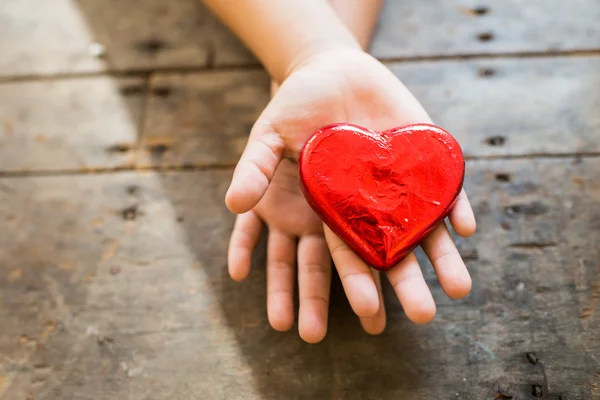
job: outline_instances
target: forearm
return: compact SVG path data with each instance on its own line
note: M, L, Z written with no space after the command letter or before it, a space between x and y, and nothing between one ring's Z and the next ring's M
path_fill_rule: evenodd
M382 5L383 0L322 0L327 2L333 9L340 20L348 29L358 42L360 46L363 50L367 50L371 41L378 20ZM271 92L272 96L276 92L278 85L274 80L271 84Z
M322 0L289 0L285 1L273 0L203 0L216 16L236 34L260 60L275 80L281 82L298 63L316 53L339 47L360 48L359 43L336 15L331 7Z
M382 5L383 0L327 0L339 18L354 36L365 51L368 48L378 20Z

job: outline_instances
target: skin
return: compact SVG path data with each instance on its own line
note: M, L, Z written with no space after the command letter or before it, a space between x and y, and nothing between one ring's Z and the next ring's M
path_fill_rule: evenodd
M217 9L217 15L246 41L272 74L274 81L284 81L280 88L274 85L274 97L257 121L235 172L226 200L229 209L239 214L232 233L229 250L229 271L232 278L241 281L249 275L252 253L264 223L269 227L267 263L267 307L269 320L274 329L284 331L292 328L294 323L294 281L298 279L300 305L298 327L300 336L307 342L315 343L323 339L327 330L332 257L352 308L367 333L378 334L385 328L385 309L381 292L381 274L371 269L322 223L305 201L298 184L296 159L304 143L316 129L333 122L348 122L378 130L414 123L432 122L421 105L386 67L360 49L368 44L379 8L359 11L360 0L338 0L332 6L348 4L347 10L338 10L343 20L338 19L325 2L308 0L304 3L288 2L282 7L261 8L265 1L241 3L252 10L241 10L258 18L259 33L244 25L250 18L240 22L235 10ZM456 299L467 295L471 287L471 279L445 225L441 225L421 244L433 264L442 288L449 297ZM435 304L414 254L410 255L386 273L409 319L416 323L428 323L435 315ZM271 46L297 47L299 58L288 52L275 57L278 47L270 48L260 43L260 34L279 26L280 19L288 21L292 14L296 29L321 35L324 26L331 32L317 41L283 33L275 38ZM475 219L464 190L448 218L454 229L460 236L469 236L475 231ZM345 32L355 26L356 39L349 40ZM353 1L357 1L354 14L349 7ZM372 16L362 24L360 15ZM329 44L324 37L334 38ZM206 0L210 4L219 0Z

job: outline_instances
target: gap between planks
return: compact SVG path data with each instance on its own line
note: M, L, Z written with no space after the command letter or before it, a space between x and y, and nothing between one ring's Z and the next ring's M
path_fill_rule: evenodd
M20 82L57 80L62 79L73 79L102 76L123 77L143 77L147 78L156 73L196 73L222 71L248 71L263 70L261 64L257 63L215 66L211 63L205 66L177 67L139 68L140 69L117 70L110 69L90 72L73 72L44 74L0 76L0 84ZM600 48L590 50L572 50L545 52L512 52L490 53L481 53L446 55L409 56L403 57L378 58L383 64L392 64L426 62L461 61L461 60L512 59L587 57L600 56Z
M232 171L236 167L236 163L223 163L221 164L210 163L206 164L184 165L136 167L134 166L129 166L110 168L93 168L42 170L14 171L0 171L0 178L40 177L51 176L93 175L123 173L135 172L140 173L151 173L149 172L161 173L199 171L220 171L227 170ZM464 157L466 161L475 162L494 160L524 160L543 159L547 160L568 159L579 159L600 158L600 152L591 152L589 153L575 153L553 154L539 153L519 155L466 156Z

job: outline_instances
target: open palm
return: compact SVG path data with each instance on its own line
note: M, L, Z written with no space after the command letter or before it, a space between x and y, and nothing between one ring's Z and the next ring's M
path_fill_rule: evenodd
M292 191L300 196L296 180L292 188L290 171L296 166L280 163L283 158L296 159L305 142L315 130L332 123L346 122L377 130L382 130L415 123L431 123L430 118L415 98L387 68L367 54L356 50L338 50L333 52L317 55L294 68L253 127L247 146L236 168L226 199L227 204L231 211L244 215L236 224L230 250L230 270L247 271L245 258L241 260L236 254L250 254L258 231L256 213L262 214L262 218L283 221L293 215L302 215L314 222L314 214L308 214L304 200L298 200L298 212L287 210L289 204L282 202L281 190ZM363 325L368 332L376 333L385 327L385 313L378 280L379 274L375 273L334 234L325 226L324 232L330 252L353 310L363 320ZM470 292L471 278L443 222L421 245L431 261L444 291L451 298L461 298ZM413 253L386 273L409 319L418 323L429 322L435 316L435 304ZM320 301L326 309L329 295L330 265L322 244L315 244L303 253L302 238L298 244L298 264L301 311L303 301ZM272 300L289 307L293 285L295 253L295 241L284 242L275 236L276 243L269 243L269 259L278 265L269 276L269 293L286 293L290 300ZM468 236L475 231L475 220L464 191L448 217L458 235ZM287 232L299 237L314 235L318 239L319 229L303 231L307 222L291 220L279 225ZM312 314L315 320L306 324L322 324L323 313L317 312ZM287 169L288 181L280 177L282 169ZM236 230L241 237L245 240L236 240Z

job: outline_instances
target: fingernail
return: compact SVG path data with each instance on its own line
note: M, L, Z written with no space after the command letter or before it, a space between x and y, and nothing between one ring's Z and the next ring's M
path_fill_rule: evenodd
M366 279L362 280L355 283L356 288L356 292L360 293L360 298L358 301L356 313L362 317L371 317L377 314L379 307L379 296L377 290L372 281Z

